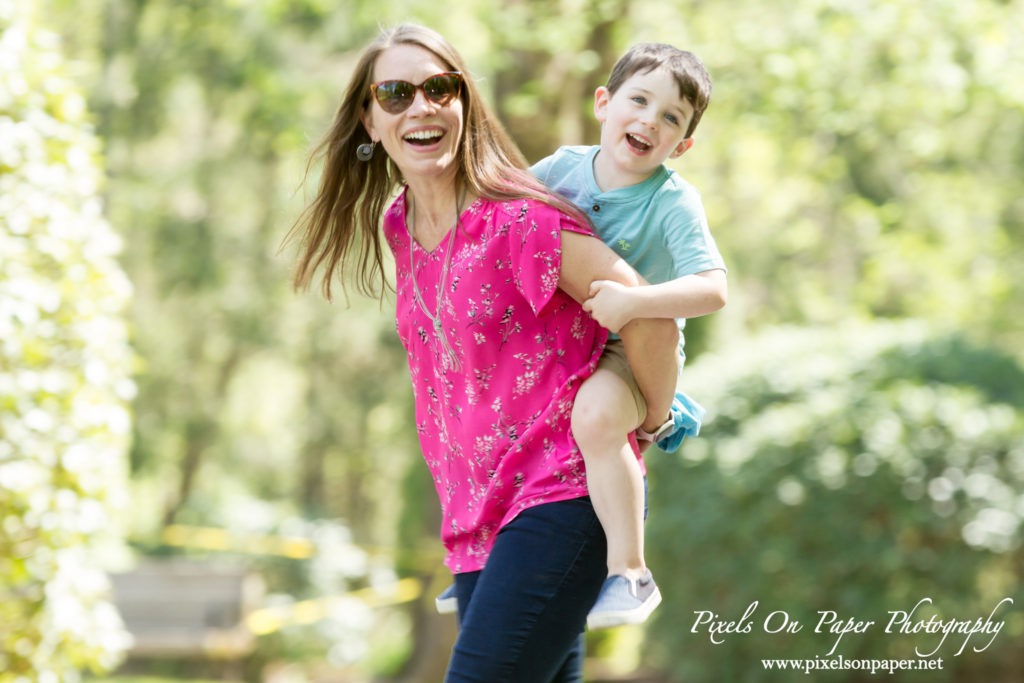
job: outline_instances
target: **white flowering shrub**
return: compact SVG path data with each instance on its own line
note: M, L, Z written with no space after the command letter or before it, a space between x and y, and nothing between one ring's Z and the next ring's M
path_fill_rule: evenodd
M106 575L98 568L103 554L120 550L117 515L126 493L125 467L131 420L126 404L133 393L127 330L122 314L132 289L116 260L121 243L102 215L98 141L86 121L84 99L66 75L55 36L38 28L33 2L0 0L0 681L75 681L82 670L106 670L117 664L129 640L110 601Z

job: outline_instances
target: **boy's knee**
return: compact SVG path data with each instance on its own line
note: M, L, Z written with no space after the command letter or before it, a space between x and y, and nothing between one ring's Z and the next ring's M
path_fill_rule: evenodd
M674 350L678 348L680 337L679 329L674 320L668 319L659 320L654 333L657 343L666 345Z
M573 436L586 455L588 450L592 450L591 446L613 446L618 440L625 441L628 437L629 428L624 425L625 421L622 415L615 408L604 402L596 401L585 403L577 402L573 408L571 424Z

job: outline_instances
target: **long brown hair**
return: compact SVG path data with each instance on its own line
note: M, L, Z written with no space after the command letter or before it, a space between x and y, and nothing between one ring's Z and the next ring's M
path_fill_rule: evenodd
M371 296L384 296L380 284L390 289L383 272L380 220L387 205L402 181L399 169L380 148L369 162L356 161L355 148L371 141L359 118L370 104L370 89L375 63L381 53L397 44L413 44L434 53L451 70L464 73L462 95L465 123L456 161L456 185L464 183L474 193L491 200L530 198L549 204L569 214L585 226L587 220L577 208L545 187L528 172L524 157L484 101L459 52L439 34L423 26L406 23L382 32L364 51L349 82L331 128L312 153L306 171L322 160L323 170L317 195L301 214L284 240L301 237L300 255L293 283L296 289L307 290L317 270L323 267L321 292L330 301L332 280L336 271L341 271L343 289L348 279L354 281L359 292Z

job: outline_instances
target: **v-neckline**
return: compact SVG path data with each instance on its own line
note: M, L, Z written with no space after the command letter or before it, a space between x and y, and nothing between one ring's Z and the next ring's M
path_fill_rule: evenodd
M435 255L442 246L450 239L452 231L456 229L459 224L463 223L465 214L479 201L480 197L478 196L467 206L464 207L458 215L450 228L444 233L432 247L428 249L415 234L414 228L408 224L410 203L409 198L409 188L406 187L403 194L403 223L405 224L406 232L416 247L429 256Z

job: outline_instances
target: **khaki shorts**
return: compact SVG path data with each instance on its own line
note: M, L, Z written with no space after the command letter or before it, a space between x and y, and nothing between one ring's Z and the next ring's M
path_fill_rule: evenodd
M610 370L626 384L634 400L640 420L644 420L647 413L647 406L646 401L638 385L628 362L623 343L620 339L609 339L599 361L597 368ZM678 373L681 373L683 358L681 354L678 358Z

